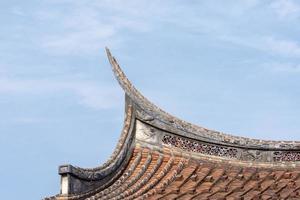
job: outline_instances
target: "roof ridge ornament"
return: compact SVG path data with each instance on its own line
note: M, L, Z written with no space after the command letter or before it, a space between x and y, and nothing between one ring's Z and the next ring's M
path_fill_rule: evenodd
M126 94L133 102L136 106L135 112L138 119L150 124L163 130L175 133L179 135L193 139L230 146L234 146L241 147L249 149L288 150L300 150L300 141L280 141L266 140L254 139L238 136L236 136L209 129L196 125L190 123L180 119L166 112L154 104L145 97L137 90L126 76L117 61L112 55L109 49L106 46L106 52L113 71L115 76L121 87L122 87Z

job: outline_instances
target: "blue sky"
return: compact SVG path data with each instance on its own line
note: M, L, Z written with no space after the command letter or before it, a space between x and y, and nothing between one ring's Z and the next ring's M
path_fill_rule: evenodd
M295 0L266 0L220 1L214 0L204 1L154 0L150 1L138 0L123 1L119 0L47 0L39 1L1 0L0 5L0 111L0 143L1 161L0 174L3 184L0 190L3 199L39 199L59 192L59 177L57 173L58 165L69 163L85 167L97 166L106 160L112 152L121 131L124 112L124 95L114 79L104 51L105 46L109 46L129 78L144 95L165 110L188 121L210 128L237 135L266 139L285 140L300 140L300 134L300 36L300 2Z

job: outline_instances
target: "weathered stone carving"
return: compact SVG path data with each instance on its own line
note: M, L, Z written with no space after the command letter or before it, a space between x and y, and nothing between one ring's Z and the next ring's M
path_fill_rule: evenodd
M241 151L241 155L240 159L242 160L255 161L262 161L262 152L258 150L243 150Z
M157 143L157 138L156 129L155 129L148 125L148 126L141 122L137 120L136 123L136 139L137 139L144 142L153 143Z
M233 158L237 158L238 149L234 148L217 145L202 143L198 141L185 138L176 136L168 135L164 135L166 136L163 136L162 142L167 145L183 149L184 150L209 155L224 157Z
M274 155L273 159L275 160L273 161L300 161L300 152L284 151L277 151L272 155Z

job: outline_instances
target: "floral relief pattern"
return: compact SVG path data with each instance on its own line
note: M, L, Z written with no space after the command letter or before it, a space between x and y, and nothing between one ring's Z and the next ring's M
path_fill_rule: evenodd
M216 145L202 143L195 140L183 138L176 136L166 135L164 136L163 137L162 142L167 145L173 146L188 151L200 153L210 155L222 157L235 158L237 158L238 150L235 148L228 147Z
M274 161L300 161L300 152L293 152L289 151L285 152L281 152L277 151L278 152L274 152L274 158L273 156Z

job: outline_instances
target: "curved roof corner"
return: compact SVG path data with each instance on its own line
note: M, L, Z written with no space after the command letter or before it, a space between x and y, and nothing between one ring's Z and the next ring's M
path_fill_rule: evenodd
M300 141L276 141L253 139L227 134L217 131L198 126L177 118L159 108L145 97L136 89L125 75L117 61L112 55L109 49L106 48L107 55L113 71L116 78L126 94L135 103L137 107L136 112L137 117L144 121L154 126L169 132L175 133L182 136L202 141L226 145L240 147L250 149L277 150L300 150Z

